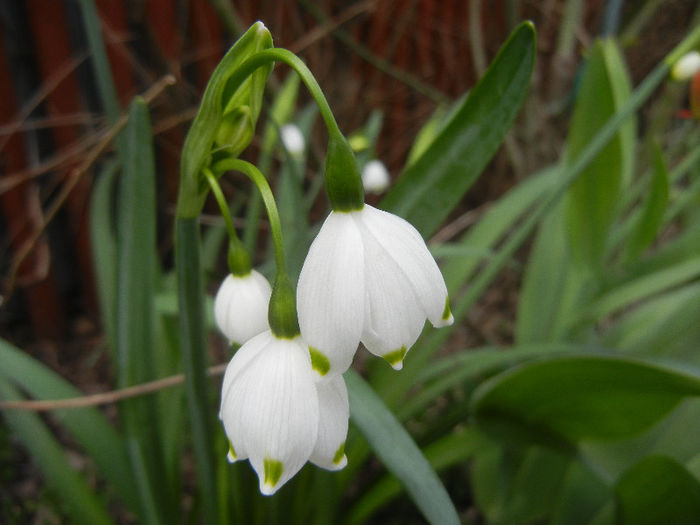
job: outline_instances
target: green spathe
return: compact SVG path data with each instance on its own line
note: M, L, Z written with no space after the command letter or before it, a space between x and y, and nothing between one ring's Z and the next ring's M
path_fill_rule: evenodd
M272 64L263 65L234 86L231 80L239 66L256 52L273 47L272 37L263 23L257 21L229 50L214 71L207 86L198 112L187 135L183 149L181 165L181 184L178 203L178 215L185 217L196 217L201 210L208 188L200 171L211 164L213 150L223 150L231 157L237 157L252 139L256 123L261 109L263 92L267 78L272 68Z

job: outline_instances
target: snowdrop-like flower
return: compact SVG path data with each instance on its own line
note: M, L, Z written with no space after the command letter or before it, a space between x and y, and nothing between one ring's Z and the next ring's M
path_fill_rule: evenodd
M319 404L319 425L317 442L310 458L311 462L322 468L329 470L340 470L348 463L344 451L348 428L349 412L349 406L347 388L342 375L335 375L327 379L316 382Z
M390 182L390 177L386 167L382 162L376 159L373 159L366 163L362 171L361 177L365 191L372 193L380 193L386 190Z
M301 155L305 149L305 139L299 127L294 124L287 124L281 127L280 134L282 143L287 151L294 156Z
M453 323L445 283L438 267L417 230L405 220L393 214L365 205L361 210L342 212L333 211L326 220L310 249L300 275L297 291L297 306L302 337L309 344L313 368L321 375L342 373L349 367L360 340L373 354L383 357L394 369L401 369L404 356L422 331L426 318L437 328Z
M244 344L233 357L226 370L223 381L220 417L230 444L228 456L229 461L248 459L258 476L260 490L263 495L271 495L298 472L315 451L319 429L319 399L307 347L299 336L292 339L276 337L271 331L265 331ZM325 459L325 448L319 451Z
M674 80L682 81L689 80L697 74L700 70L700 52L696 51L691 51L680 58L673 66L671 71L671 75Z
M216 295L214 303L214 314L217 325L223 334L233 343L241 345L256 335L268 329L268 305L271 294L270 284L264 276L255 270L251 270L246 276L228 275L221 285Z

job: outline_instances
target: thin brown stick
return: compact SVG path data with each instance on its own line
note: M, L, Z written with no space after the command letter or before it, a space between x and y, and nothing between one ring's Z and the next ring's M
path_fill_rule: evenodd
M72 398L53 400L36 400L0 401L0 410L18 410L40 412L61 409L69 409L89 407L106 404L111 404L126 399L144 395L182 384L184 380L184 373L149 382L103 393ZM228 363L224 363L210 367L207 371L208 376L213 377L223 375Z

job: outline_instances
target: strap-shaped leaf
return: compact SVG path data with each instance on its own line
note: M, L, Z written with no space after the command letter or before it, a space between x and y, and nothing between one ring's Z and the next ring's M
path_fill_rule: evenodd
M363 433L373 450L386 466L402 483L411 497L428 521L435 525L447 525L460 523L456 510L438 476L413 440L396 418L366 382L352 370L345 374L349 395L351 418Z
M425 236L432 234L458 203L466 191L476 180L496 152L519 110L526 96L534 63L535 33L533 25L527 21L518 26L509 38L479 83L475 86L451 120L418 159L412 162L404 171L393 188L382 201L381 207L406 218Z

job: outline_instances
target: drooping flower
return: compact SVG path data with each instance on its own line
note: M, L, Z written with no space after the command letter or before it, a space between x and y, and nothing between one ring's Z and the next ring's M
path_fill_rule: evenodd
M319 375L343 373L349 366L360 341L369 351L384 358L395 369L401 369L404 356L417 339L427 318L436 328L453 323L446 286L439 269L418 231L403 218L365 204L361 210L345 212L332 211L311 246L300 275L297 292L297 306L302 337L309 344L313 367Z
M372 193L380 193L386 190L390 182L390 177L386 167L380 160L374 159L366 163L361 174L363 184L365 191Z
M264 276L255 270L251 270L246 276L240 276L229 274L221 285L216 295L214 303L214 314L217 325L223 334L233 343L241 345L253 337L268 329L268 305L271 293L270 284Z
M341 470L348 462L344 451L348 428L349 412L349 406L347 389L343 376L339 374L331 377L326 380L321 380L316 383L319 403L319 425L317 441L309 461L320 467L329 470Z
M319 399L307 347L299 336L291 339L277 337L271 331L265 331L244 344L233 357L226 370L223 381L220 414L230 445L228 456L229 461L248 459L258 476L260 490L263 495L272 495L300 470L315 450L319 428Z

